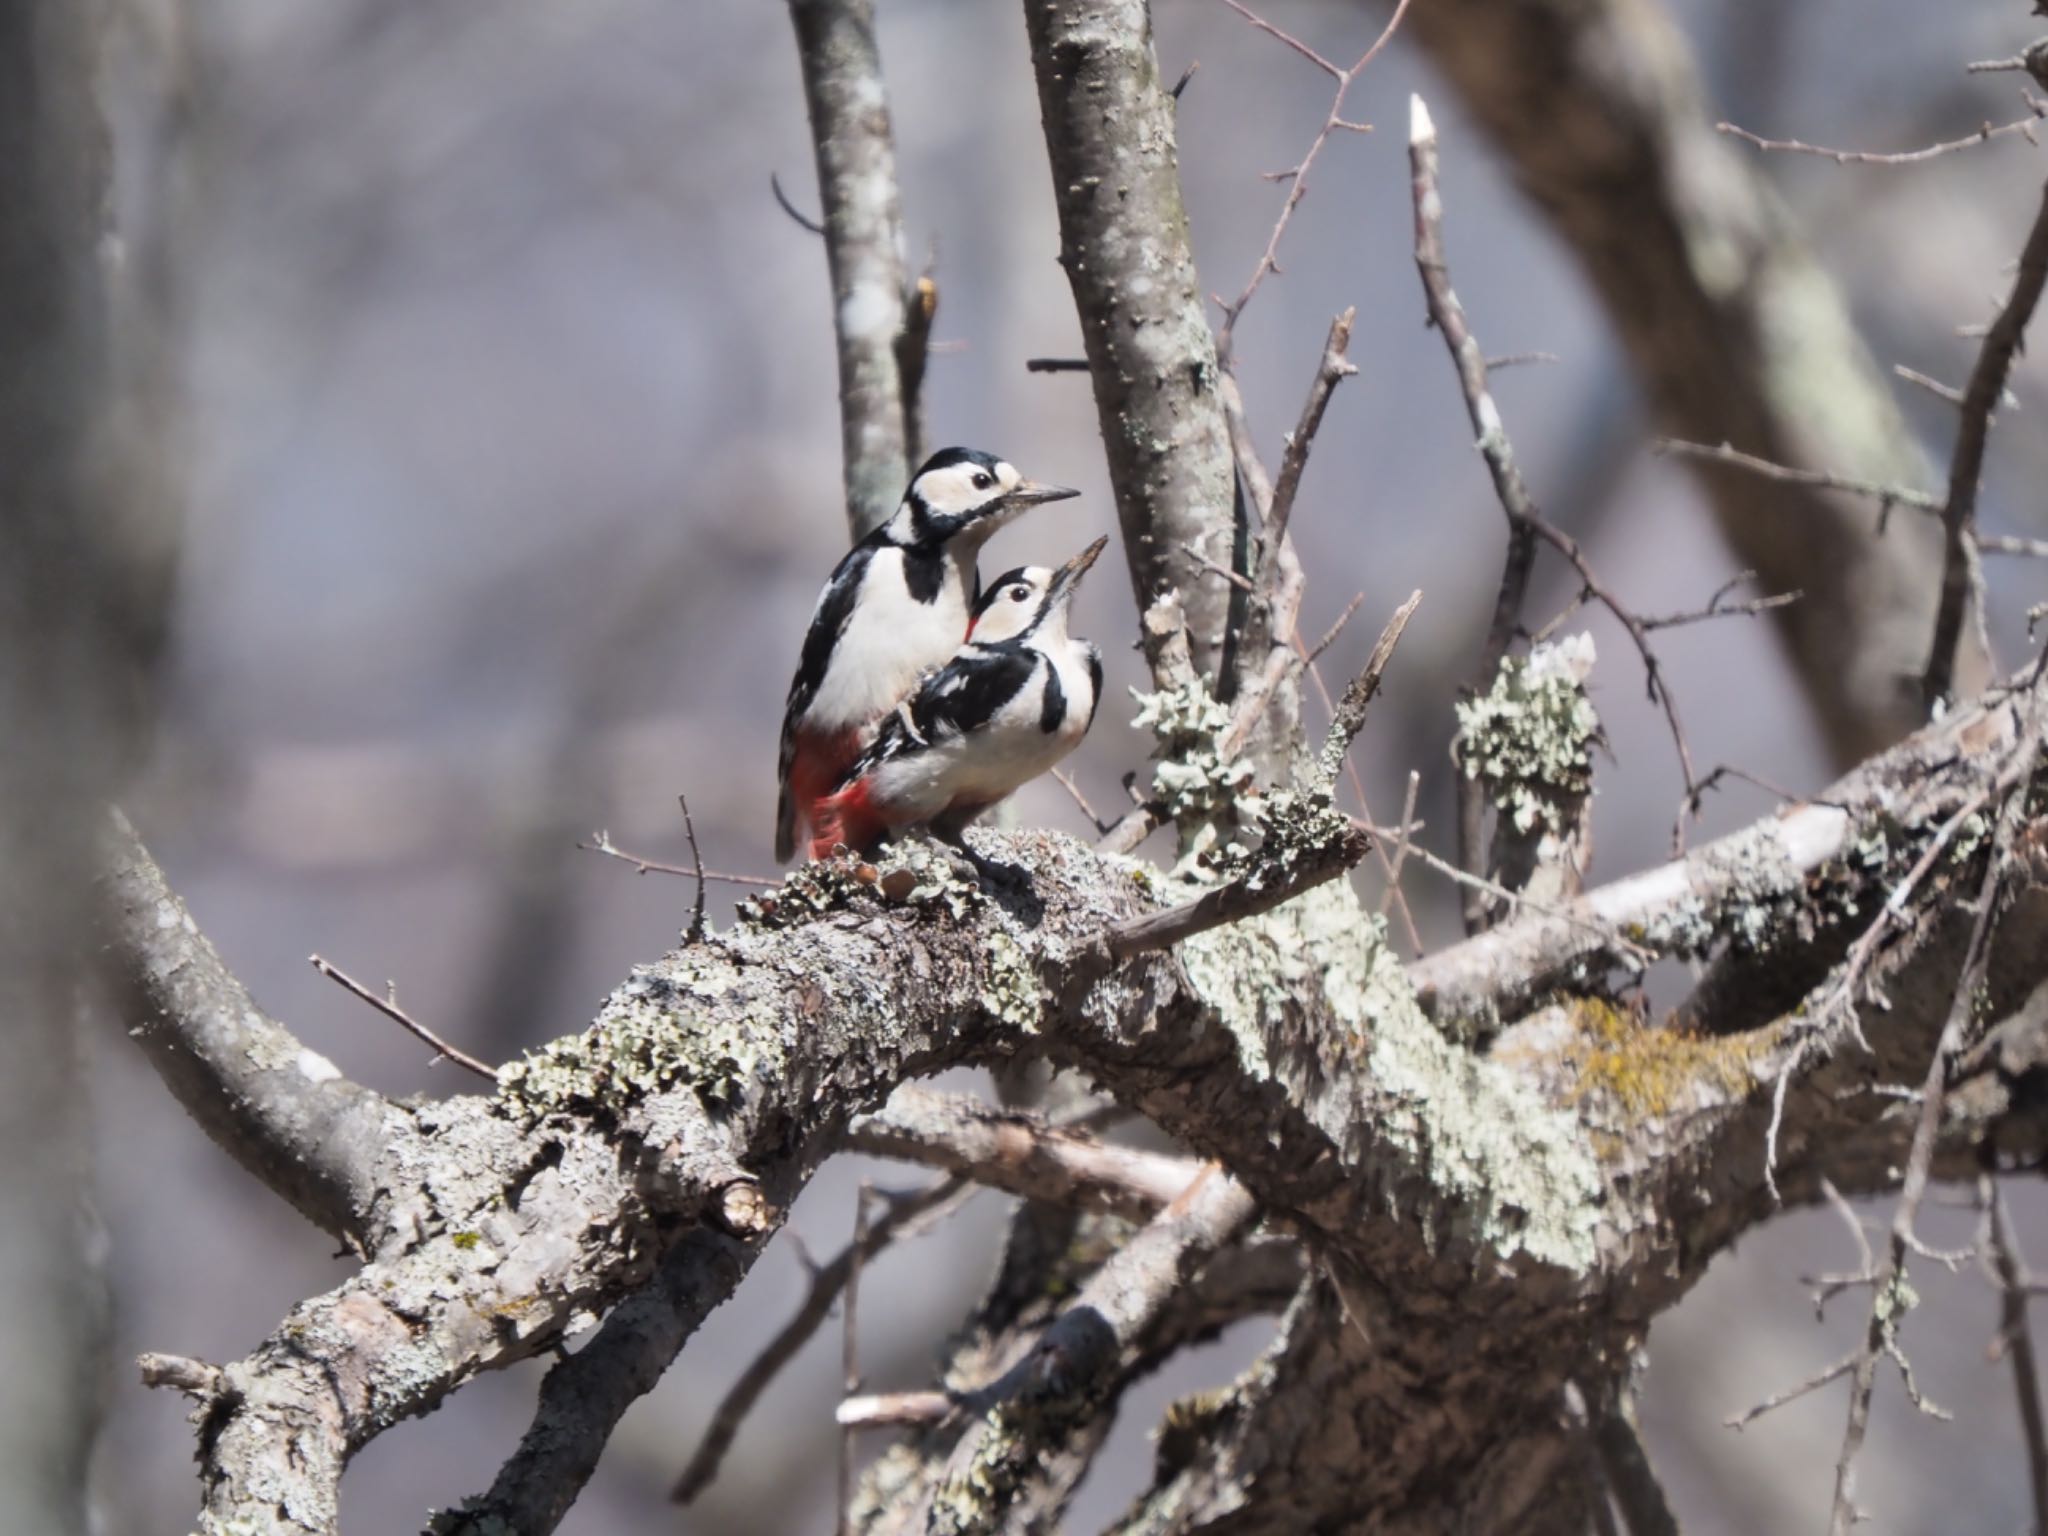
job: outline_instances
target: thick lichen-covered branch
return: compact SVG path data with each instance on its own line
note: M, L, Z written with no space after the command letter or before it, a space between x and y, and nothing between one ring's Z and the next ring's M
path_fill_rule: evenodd
M1230 886L1171 879L1048 833L985 837L983 851L1030 874L983 889L920 848L882 865L813 864L749 904L738 927L635 971L587 1029L504 1068L498 1095L412 1107L373 1172L388 1197L361 1272L300 1306L250 1358L224 1366L204 1435L208 1528L332 1532L339 1471L369 1439L488 1370L575 1336L641 1287L692 1233L730 1232L736 1261L699 1264L657 1342L669 1352L719 1297L857 1112L878 1107L901 1082L953 1065L1037 1053L1074 1068L1226 1169L1263 1211L1303 1236L1368 1338L1399 1338L1411 1368L1391 1375L1363 1366L1356 1412L1389 1423L1420 1411L1413 1383L1457 1399L1460 1425L1402 1464L1405 1486L1439 1485L1482 1462L1503 1414L1549 1412L1542 1395L1684 1291L1715 1247L1768 1210L1755 1154L1774 1073L1797 1070L1780 1180L1794 1199L1823 1171L1866 1184L1889 1150L1881 1109L1803 1084L1835 1068L1826 1054L1794 1054L1793 1029L1772 1019L1710 1051L1683 1037L1639 1039L1598 1011L1522 1023L1484 1056L1421 1008L1408 975L1346 882L1324 882L1276 908L1118 959L1111 937ZM1780 842L1794 812L1631 883L1632 945L1644 953L1823 954L1891 900L1898 869L2015 727L2001 705L1964 713L1833 790L1825 835ZM1436 972L1435 1005L1488 977L1472 1006L1522 1013L1535 975L1571 982L1570 961L1509 923ZM1903 927L1881 970L1894 1007L1862 1022L1888 1056L1924 1060L1933 1032L1912 977L1946 962L1942 924ZM1246 871L1315 868L1322 818L1271 814ZM1454 1341L1483 1336L1497 1356L1447 1387L1426 1369ZM2037 944L1996 979L2007 992L2043 967ZM1705 1168L1715 1199L1706 1218L1681 1223ZM1526 1394L1501 1395L1496 1381L1534 1360ZM1594 944L1576 958L1605 965L1615 949ZM629 1399L654 1373L637 1369L621 1387ZM1931 882L1907 903L1941 903Z

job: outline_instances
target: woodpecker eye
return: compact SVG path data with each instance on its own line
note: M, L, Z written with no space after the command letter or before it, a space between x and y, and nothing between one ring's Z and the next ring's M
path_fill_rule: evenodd
M1030 589L1023 585L1015 585L1009 591L1008 596L1012 601L1021 603L1027 601L1030 595Z
M987 490L995 484L993 477L985 471L977 471L972 478L972 484L976 490Z

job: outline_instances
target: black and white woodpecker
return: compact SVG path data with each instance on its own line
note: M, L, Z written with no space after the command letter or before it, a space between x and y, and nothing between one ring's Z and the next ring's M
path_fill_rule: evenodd
M839 561L816 602L788 696L781 734L775 852L779 863L792 857L805 827L815 828L817 802L832 792L871 740L877 723L911 693L925 672L943 665L966 638L980 591L976 559L990 536L1033 506L1078 495L1076 490L1030 482L1009 463L981 450L953 447L934 453L913 477L896 512ZM812 836L811 855L823 858L833 846Z
M1060 568L1019 568L999 578L976 607L972 637L887 718L835 792L819 803L818 841L868 851L889 833L920 826L957 847L966 824L1071 753L1090 728L1102 691L1102 664L1097 646L1068 633L1069 606L1075 591L1108 542L1104 536Z

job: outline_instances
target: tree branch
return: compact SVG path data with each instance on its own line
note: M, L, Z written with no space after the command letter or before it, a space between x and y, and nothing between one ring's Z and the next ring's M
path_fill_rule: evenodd
M897 344L907 327L903 234L893 137L875 30L872 0L788 0L795 29L816 158L833 292L839 368L844 482L851 533L857 540L892 515L910 475L904 380Z
M1924 485L1933 477L1898 410L1889 380L1870 358L1830 277L1817 263L1753 157L1716 133L1689 42L1666 7L1607 0L1435 0L1416 9L1404 29L1455 87L1525 191L1576 254L1615 324L1665 435L1735 447L1779 464L1822 464L1871 482ZM1903 736L1925 719L1917 687L1938 605L1939 535L1928 526L1895 526L1881 537L1868 509L1813 485L1764 486L1720 466L1700 463L1694 469L1740 565L1757 570L1765 591L1804 590L1807 599L1772 615L1840 763L1845 765ZM1966 631L1957 690L1967 695L1989 679L1989 659Z
M1074 293L1136 601L1141 612L1180 583L1178 552L1190 546L1220 556L1231 547L1233 458L1218 393L1217 350L1205 318L1179 185L1173 100L1161 84L1146 0L1049 0L1024 7L1061 230L1063 264ZM1191 585L1182 593L1197 670L1215 677L1227 618L1228 593Z
M1945 541L1940 602L1922 682L1922 702L1929 708L1951 695L1965 614L1971 601L1976 504L1991 416L2000 399L2026 331L2048 281L2048 187L2044 187L2043 199L2022 252L2012 292L1985 337L1965 393L1943 515Z
M319 1227L366 1248L374 1239L379 1201L391 1196L377 1185L378 1158L417 1140L410 1116L381 1096L352 1082L255 1005L172 891L125 817L115 811L103 831L101 846L103 919L129 995L123 1010L135 1038L167 1086L215 1143Z

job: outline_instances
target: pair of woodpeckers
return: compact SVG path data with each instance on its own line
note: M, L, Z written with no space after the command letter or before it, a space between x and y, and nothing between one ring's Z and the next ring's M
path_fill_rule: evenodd
M936 452L914 475L896 512L839 561L816 602L789 694L781 734L775 856L787 862L804 837L815 860L842 846L866 854L895 832L920 827L962 851L967 823L1066 756L1086 734L1099 701L1103 669L1096 646L1068 634L1068 609L1076 587L1108 542L1103 537L1059 568L1019 567L981 589L976 560L989 537L1033 507L1079 493L1027 480L1009 463L983 451L955 447Z

